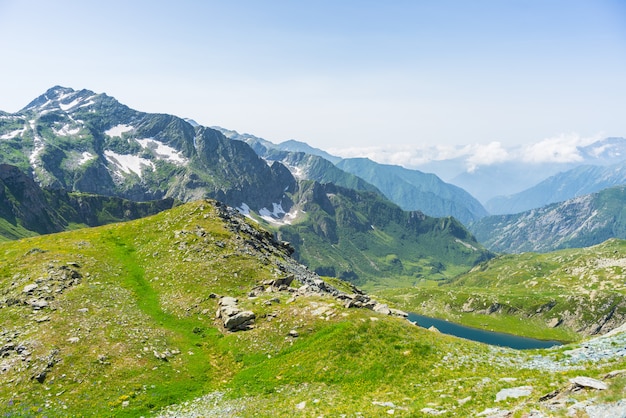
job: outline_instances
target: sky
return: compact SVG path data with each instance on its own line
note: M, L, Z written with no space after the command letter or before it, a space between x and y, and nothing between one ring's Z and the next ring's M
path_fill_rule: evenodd
M105 93L136 110L172 114L193 119L205 126L217 125L278 143L292 138L343 156L367 155L382 161L416 166L421 160L470 151L478 164L506 159L511 147L525 147L539 153L565 145L586 143L605 136L626 136L626 2L619 0L388 0L330 0L148 1L0 0L0 110L14 113L54 85Z

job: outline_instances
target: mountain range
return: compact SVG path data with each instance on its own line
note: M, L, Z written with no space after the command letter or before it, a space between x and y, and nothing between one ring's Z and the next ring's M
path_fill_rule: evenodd
M562 416L597 413L601 416L621 416L626 379L624 279L626 241L612 239L592 247L554 252L496 255L483 247L467 227L453 216L432 217L419 210L405 210L388 198L431 201L432 209L461 213L483 238L500 229L511 249L535 240L563 247L583 245L621 233L625 186L575 198L568 206L536 209L524 219L476 216L481 207L463 191L431 175L359 159L337 160L296 140L278 146L251 136L235 141L233 131L224 133L175 116L134 111L103 94L55 86L15 114L0 113L0 238L0 360L0 413L7 416L340 416ZM415 326L398 307L411 312L430 314L479 328L567 342L604 334L577 344L530 352L491 347Z
M390 274L418 279L448 277L491 256L456 220L449 218L440 221L418 212L404 212L381 195L378 189L361 178L337 168L321 158L290 151L283 158L294 164L306 162L308 173L316 173L326 181L335 181L339 186L325 185L297 179L282 162L261 158L248 143L227 138L219 131L201 126L171 115L142 113L128 108L107 95L56 86L14 114L0 115L0 163L13 164L31 177L42 189L95 194L138 201L168 198L185 202L203 198L214 198L275 229L277 235L290 237L299 257L321 272L332 272L360 283ZM423 234L438 243L431 245L419 237ZM346 187L358 188L362 192L353 192Z
M593 193L512 215L497 215L484 218L469 227L479 241L494 252L517 253L529 251L546 252L564 248L580 248L598 244L611 238L626 239L626 186L618 186Z
M487 202L486 206L491 214L512 214L544 206L556 202L561 202L576 197L596 192L609 187L626 184L626 160L619 163L605 166L591 165L582 165L550 177L534 186L519 193L503 197L494 198Z
M324 182L332 182L342 186L366 190L372 187L356 183L352 178L344 179L347 173L354 175L377 188L384 196L405 210L418 210L430 216L437 217L452 216L466 224L487 215L487 212L479 202L463 189L443 181L435 175L391 165L380 164L366 158L354 158L342 159L300 142L292 140L277 144L249 134L240 134L232 130L215 127L230 138L246 142L261 156L269 160L283 162L297 177ZM327 162L331 162L339 171L330 166Z

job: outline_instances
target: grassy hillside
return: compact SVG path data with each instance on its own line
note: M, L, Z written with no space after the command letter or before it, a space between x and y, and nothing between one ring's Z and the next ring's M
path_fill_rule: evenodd
M626 265L626 241L610 240L602 244L588 248L563 250L545 254L529 253L501 256L482 264L468 273L434 287L389 290L380 293L408 309L461 322L469 325L505 331L512 330L517 333L540 338L559 338L565 340L573 340L585 336L604 333L626 322L626 286L624 272Z
M273 242L270 236L206 200L184 205L151 217L125 223L0 243L0 413L10 416L145 416L162 413L167 416L191 416L191 411L203 411L203 416L360 416L419 416L426 410L442 411L442 416L472 416L493 406L524 411L537 407L540 396L567 385L567 379L581 372L575 369L551 373L538 369L518 367L531 357L508 350L494 349L417 328L405 320L364 309L349 309L331 294L307 291L298 280L280 290L266 283L288 276L288 248ZM240 307L257 314L253 329L230 333L215 316L220 295L238 298ZM496 394L503 389L523 385L533 386L532 396L495 402ZM622 363L585 365L585 374L597 377L613 368L626 366ZM600 399L611 400L624 384L619 378Z

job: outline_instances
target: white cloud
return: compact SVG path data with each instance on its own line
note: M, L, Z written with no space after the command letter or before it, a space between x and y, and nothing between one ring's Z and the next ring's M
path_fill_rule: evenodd
M468 172L473 172L480 166L487 166L508 161L512 158L511 154L504 148L503 148L501 143L497 141L493 141L488 144L477 144L466 147L469 148L468 157L466 160L467 168Z
M410 168L415 168L433 161L439 161L457 158L465 155L466 149L453 146L433 146L425 147L404 145L402 146L394 146L384 147L380 146L368 147L332 148L327 150L330 154L346 158L354 158L361 157L368 158L379 163L397 165Z
M554 162L559 163L578 162L584 160L579 150L579 147L588 145L600 139L600 135L585 138L575 133L561 134L557 136L544 139L541 141L524 147L522 151L521 160L530 163L537 163Z

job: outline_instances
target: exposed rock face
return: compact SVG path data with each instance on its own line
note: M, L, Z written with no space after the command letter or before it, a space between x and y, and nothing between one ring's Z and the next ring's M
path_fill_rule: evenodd
M20 223L25 228L43 234L61 231L64 227L64 221L50 208L43 192L35 182L16 167L5 164L0 164L0 216L14 224Z

